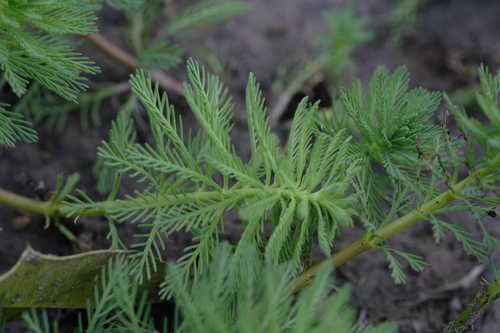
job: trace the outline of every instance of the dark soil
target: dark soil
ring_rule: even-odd
[[[414,85],[451,93],[477,84],[476,68],[481,63],[489,66],[492,71],[500,69],[500,0],[465,1],[461,0],[430,1],[419,11],[416,26],[397,43],[392,42],[393,32],[386,22],[387,15],[397,1],[381,0],[366,0],[355,2],[359,14],[368,17],[376,39],[359,48],[355,56],[356,71],[344,84],[356,77],[366,81],[377,66],[384,65],[391,69],[403,64],[409,68]],[[338,283],[350,283],[353,288],[352,304],[357,309],[360,323],[376,323],[387,320],[399,323],[402,333],[440,332],[449,321],[455,318],[472,298],[479,285],[480,277],[491,278],[489,267],[466,255],[456,241],[447,236],[439,245],[434,243],[429,225],[422,223],[390,241],[390,246],[423,256],[430,265],[421,273],[408,272],[408,284],[398,286],[392,281],[383,255],[375,252],[365,254],[336,271]],[[246,130],[244,124],[244,89],[249,72],[255,72],[270,102],[280,93],[270,89],[279,69],[291,63],[310,58],[315,54],[315,41],[324,28],[320,15],[324,10],[348,4],[341,0],[277,0],[252,0],[253,10],[247,14],[203,31],[200,35],[179,40],[191,56],[202,59],[210,54],[216,57],[224,70],[220,73],[233,93],[237,121],[233,134],[238,151],[245,156],[248,152]],[[77,172],[81,174],[80,188],[96,196],[95,179],[91,171],[94,164],[96,147],[106,136],[110,122],[118,112],[107,103],[103,109],[103,125],[82,129],[76,114],[71,117],[64,132],[59,133],[39,127],[40,142],[36,144],[21,144],[15,149],[0,148],[0,187],[35,198],[43,198],[44,192],[53,189],[57,175]],[[24,248],[29,244],[41,252],[63,255],[73,253],[79,249],[64,237],[54,225],[44,230],[44,219],[40,217],[27,217],[9,208],[0,206],[0,273],[5,272],[14,264]],[[105,248],[106,223],[97,218],[77,222],[65,221],[80,239],[89,243],[95,248]],[[90,46],[82,49],[102,67],[98,80],[120,82],[126,80],[128,73]],[[122,32],[125,21],[122,15],[109,9],[103,11],[100,22],[101,32],[126,48]],[[490,305],[478,321],[475,332],[486,333],[500,332],[500,303]],[[170,240],[167,258],[176,258],[190,241],[189,235],[180,234]],[[482,265],[485,270],[471,284],[445,291],[441,289],[463,278]],[[472,217],[466,214],[452,214],[444,218],[475,231]],[[298,94],[310,94],[312,98],[326,96],[322,86],[328,86],[329,82],[319,82],[316,90],[306,87]],[[335,246],[339,250],[357,237],[359,231],[351,230],[344,233]],[[500,237],[499,217],[487,218],[489,232]],[[237,239],[242,229],[237,223],[229,222],[227,239]],[[130,241],[135,227],[129,226],[121,230],[125,240]],[[178,68],[170,74],[183,81],[183,68]],[[179,110],[185,109],[181,98],[173,98]],[[286,133],[286,122],[281,122],[275,130]],[[22,332],[17,323],[7,331]],[[193,126],[191,117],[186,113],[186,126]],[[132,192],[134,184],[126,184],[124,191]],[[499,250],[494,257],[500,258]]]

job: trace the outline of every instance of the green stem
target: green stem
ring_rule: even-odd
[[[14,208],[18,210],[32,213],[47,216],[53,216],[55,212],[51,208],[50,203],[46,202],[39,201],[22,196],[16,194],[2,189],[0,187],[0,205],[8,206]]]
[[[300,290],[308,284],[321,268],[324,265],[329,263],[336,267],[340,266],[369,250],[377,247],[380,243],[409,228],[445,206],[457,198],[466,186],[473,184],[500,168],[500,154],[499,154],[489,161],[488,166],[480,169],[467,177],[460,182],[450,187],[450,189],[437,197],[423,204],[404,216],[385,226],[378,230],[375,235],[368,234],[362,237],[323,261],[311,267],[302,273],[293,283],[293,291],[296,292]]]
[[[21,196],[5,190],[0,189],[0,205],[9,206],[18,210],[51,217],[63,217],[86,216],[91,217],[108,215],[115,207],[128,207],[133,206],[134,199],[124,200],[113,200],[97,202],[93,204],[91,208],[84,208],[77,210],[71,209],[72,206],[61,204],[52,204],[48,201],[39,201]],[[223,191],[197,191],[183,194],[180,196],[177,194],[161,196],[152,198],[149,204],[155,206],[167,204],[170,206],[174,205],[178,202],[183,202],[195,201],[208,202],[227,197],[238,197],[242,198],[259,196],[268,191],[270,196],[277,193],[281,196],[298,198],[303,199],[305,195],[314,198],[314,194],[306,192],[298,192],[291,190],[269,187],[255,188],[248,188],[230,189]]]
[[[488,162],[489,166],[480,169],[453,186],[447,191],[418,207],[406,215],[383,227],[377,231],[376,235],[367,234],[345,248],[339,251],[329,258],[311,267],[295,280],[292,287],[294,292],[299,291],[308,284],[324,264],[330,263],[335,267],[340,266],[367,251],[374,248],[391,237],[409,228],[445,206],[457,198],[464,188],[480,180],[500,168],[500,153]],[[162,196],[160,202],[168,202],[171,206],[178,200],[185,202],[190,200],[203,201],[210,201],[218,199],[222,196],[239,196],[244,197],[249,196],[262,195],[262,191],[268,190],[272,192],[279,191],[282,196],[295,197],[305,195],[315,195],[308,193],[297,193],[292,191],[275,188],[243,188],[224,191],[193,192],[185,194],[180,198],[176,195]],[[52,205],[48,202],[43,202],[31,199],[0,189],[0,203],[20,210],[51,217],[56,216],[70,217],[70,213],[64,212],[69,206],[59,205]],[[126,208],[133,200],[106,201],[95,203],[95,207],[72,211],[71,216],[99,216],[106,215],[116,204]]]
[[[458,317],[458,318],[448,325],[444,331],[444,333],[455,333],[472,332],[474,329],[474,325],[477,319],[479,318],[482,311],[486,306],[500,297],[500,280],[498,279],[488,284],[482,284],[479,291],[478,291],[473,300]]]

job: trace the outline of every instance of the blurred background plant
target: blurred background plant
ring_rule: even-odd
[[[176,45],[174,40],[199,31],[205,26],[217,23],[246,11],[251,7],[244,1],[207,0],[190,5],[170,16],[168,24],[158,24],[169,13],[164,1],[124,0],[111,0],[107,3],[116,10],[121,11],[128,21],[126,35],[132,50],[131,55],[101,35],[97,34],[96,21],[101,5],[94,1],[47,1],[28,5],[21,1],[11,1],[1,0],[0,5],[0,32],[3,37],[0,41],[0,68],[2,72],[2,87],[6,81],[20,100],[10,112],[5,104],[0,110],[0,115],[4,120],[0,125],[0,143],[12,145],[13,141],[20,139],[31,142],[37,139],[35,133],[28,124],[44,122],[49,128],[62,131],[70,111],[80,110],[81,126],[99,125],[103,108],[107,100],[111,98],[116,108],[128,103],[126,98],[117,98],[130,91],[127,83],[101,83],[92,87],[90,92],[79,95],[88,88],[84,74],[96,74],[99,68],[87,58],[74,51],[82,41],[74,42],[70,40],[71,35],[82,35],[102,49],[112,59],[132,71],[139,66],[157,73],[166,88],[182,95],[182,85],[159,71],[172,69],[182,62],[184,50]],[[28,85],[29,79],[34,79],[35,83]]]
[[[279,93],[274,102],[270,114],[273,125],[280,121],[295,94],[305,87],[310,87],[327,78],[330,98],[338,93],[337,89],[347,74],[351,74],[354,67],[352,59],[353,53],[360,45],[369,41],[373,38],[373,34],[367,30],[367,20],[357,15],[353,9],[349,7],[325,11],[322,15],[326,28],[317,41],[317,54],[312,60],[302,61],[298,64],[280,68],[278,76],[273,85],[273,89]]]

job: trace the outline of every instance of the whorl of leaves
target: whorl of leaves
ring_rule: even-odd
[[[145,251],[138,253],[137,271],[149,273],[155,269],[153,258],[163,250],[165,237],[179,230],[192,232],[196,241],[181,260],[187,268],[194,266],[201,270],[210,257],[220,234],[224,215],[229,210],[238,211],[246,226],[240,243],[264,243],[266,255],[276,261],[291,259],[298,266],[312,236],[317,238],[322,250],[329,255],[336,231],[340,226],[351,225],[353,196],[347,192],[357,169],[355,161],[346,158],[350,138],[341,130],[332,137],[318,132],[315,114],[317,107],[303,100],[297,108],[286,150],[280,147],[277,139],[270,131],[263,98],[255,79],[251,74],[246,91],[246,101],[251,151],[250,161],[246,164],[236,153],[230,137],[232,104],[226,90],[217,78],[207,73],[195,61],[188,61],[188,82],[185,86],[186,101],[201,127],[199,133],[186,135],[180,118],[166,97],[144,72],[140,71],[131,78],[132,90],[147,111],[153,138],[152,142],[142,144],[130,142],[130,135],[114,136],[100,148],[98,154],[105,164],[124,174],[130,175],[146,185],[146,191],[101,207],[117,221],[139,223],[145,232],[137,246]],[[77,210],[97,204],[80,202],[67,209],[77,214]],[[273,223],[274,229],[268,240],[262,232],[265,223]]]
[[[388,221],[384,212],[384,202],[389,206],[399,211],[407,204],[411,194],[432,197],[433,193],[426,193],[435,186],[428,186],[434,177],[439,177],[447,160],[448,152],[458,147],[457,141],[447,141],[443,128],[432,123],[432,117],[440,104],[441,94],[434,92],[429,92],[421,88],[409,89],[409,74],[403,66],[390,73],[381,66],[374,73],[365,92],[360,81],[356,81],[350,89],[341,89],[339,103],[331,121],[323,126],[326,132],[336,129],[346,128],[355,139],[349,150],[351,154],[361,160],[361,170],[354,185],[361,190],[360,204],[363,209],[362,219],[372,231],[381,224]],[[341,123],[335,113],[346,112],[347,116]],[[389,213],[389,218],[395,217]]]

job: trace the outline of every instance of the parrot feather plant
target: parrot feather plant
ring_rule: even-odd
[[[254,76],[250,75],[245,93],[250,153],[248,161],[239,157],[231,137],[233,104],[227,90],[216,76],[209,74],[195,60],[189,60],[183,92],[187,106],[200,125],[197,131],[184,129],[182,117],[150,75],[139,69],[129,78],[136,108],[144,108],[149,122],[150,137],[139,141],[134,128],[133,108],[124,108],[113,123],[108,140],[102,143],[97,154],[113,184],[106,200],[98,202],[82,191],[74,191],[78,176],[58,180],[55,192],[48,201],[36,201],[0,188],[0,204],[52,218],[70,218],[104,216],[109,220],[109,238],[113,249],[126,249],[117,232],[121,224],[136,224],[141,231],[128,253],[111,260],[101,275],[86,309],[75,326],[77,332],[155,332],[159,330],[182,332],[393,332],[398,329],[390,322],[369,328],[354,324],[353,311],[347,306],[348,288],[334,288],[331,282],[332,267],[337,267],[369,250],[380,250],[386,255],[392,276],[397,284],[405,281],[402,259],[414,270],[421,271],[426,265],[425,259],[388,246],[386,240],[422,220],[430,222],[437,242],[446,231],[451,232],[466,252],[481,259],[489,255],[497,243],[482,219],[499,204],[500,156],[500,74],[492,75],[484,67],[479,70],[481,86],[477,94],[478,105],[486,117],[484,122],[473,119],[445,97],[450,111],[462,132],[460,137],[447,132],[445,117],[439,126],[432,123],[443,96],[420,88],[410,89],[408,71],[402,67],[391,73],[382,67],[375,72],[365,90],[359,81],[340,91],[340,99],[329,113],[320,112],[317,103],[303,99],[297,106],[286,143],[272,133],[262,92]],[[44,21],[44,11],[23,11],[24,1],[0,1],[0,65],[5,79],[17,94],[25,92],[28,78],[34,78],[71,101],[84,86],[78,74],[96,72],[87,61],[43,33],[90,33],[93,29],[91,12],[77,10],[73,1],[49,12],[63,17],[56,32]],[[159,327],[139,286],[161,270],[166,271],[155,296],[175,301],[179,316]],[[33,142],[36,138],[25,119],[6,110],[4,104],[0,108],[0,143],[13,146],[19,139]],[[193,238],[184,255],[166,267],[160,260],[169,247],[164,240],[177,231],[189,232]],[[473,213],[482,235],[471,234],[455,224],[442,221],[439,215],[456,209]],[[58,332],[58,324],[50,322],[46,313],[25,312],[24,317],[27,327],[34,332]],[[236,213],[243,228],[239,240],[230,245],[221,242],[225,219],[230,212]],[[335,243],[344,228],[353,228],[357,222],[364,232],[361,238],[345,248],[332,254]],[[125,176],[141,183],[141,190],[131,194],[121,194],[120,186]],[[32,26],[41,35],[31,35],[16,22],[26,22],[28,12]],[[318,247],[326,258],[311,267],[312,251]],[[499,297],[492,286],[487,302]],[[46,52],[36,56],[29,51],[36,47]],[[41,7],[56,3],[51,1],[35,1]],[[49,58],[55,50],[60,50],[60,57]]]
[[[82,192],[77,195],[67,195],[68,189],[49,202],[32,205],[25,203],[22,209],[49,216],[108,216],[113,231],[120,223],[136,223],[145,231],[138,235],[140,241],[132,245],[135,252],[127,257],[127,277],[133,285],[147,280],[158,267],[158,261],[165,247],[164,238],[180,229],[192,233],[194,242],[166,275],[160,293],[164,297],[178,299],[187,317],[199,323],[184,323],[179,326],[202,325],[207,308],[198,309],[193,295],[180,290],[203,293],[197,284],[220,271],[235,275],[214,277],[219,284],[238,285],[234,294],[222,296],[225,301],[237,299],[244,288],[250,275],[237,272],[248,260],[249,247],[260,251],[267,265],[287,265],[287,293],[299,291],[331,262],[337,266],[370,249],[381,250],[386,254],[395,282],[404,282],[404,272],[398,258],[408,261],[410,267],[420,272],[426,265],[423,258],[387,246],[384,241],[425,218],[432,222],[436,238],[449,229],[469,254],[483,258],[491,249],[493,239],[479,218],[483,237],[482,242],[458,226],[441,221],[438,215],[449,210],[467,209],[479,217],[499,201],[497,196],[500,159],[498,148],[498,96],[499,76],[492,76],[483,68],[480,72],[482,87],[478,95],[478,101],[491,123],[489,128],[470,118],[460,109],[452,109],[469,145],[475,138],[481,146],[484,156],[477,156],[476,150],[467,149],[463,155],[457,152],[461,142],[447,133],[443,127],[432,125],[429,118],[439,103],[439,95],[419,88],[409,90],[407,70],[401,68],[390,74],[382,68],[375,73],[366,94],[356,82],[351,90],[342,90],[340,110],[345,110],[347,117],[336,119],[318,113],[317,106],[304,99],[297,108],[288,140],[284,146],[271,132],[262,95],[254,77],[250,75],[246,92],[246,106],[250,136],[251,158],[245,163],[236,153],[230,138],[232,105],[225,89],[217,78],[205,72],[199,64],[192,60],[188,61],[188,81],[185,86],[187,104],[201,125],[198,132],[185,134],[181,119],[158,86],[142,70],[132,76],[130,82],[134,93],[147,112],[152,135],[151,142],[137,143],[130,114],[126,112],[120,114],[112,127],[110,139],[99,148],[98,153],[108,167],[116,171],[116,187],[127,174],[145,184],[144,191],[118,199],[113,195],[106,201],[94,201]],[[351,227],[358,218],[367,231],[360,240],[312,268],[304,267],[309,251],[316,245],[329,257],[340,227]],[[218,257],[220,235],[223,229],[224,214],[229,211],[238,212],[244,230],[232,253]],[[462,163],[469,167],[469,176],[459,180],[457,171]],[[381,215],[372,208],[373,204],[388,210],[385,219],[369,221]],[[16,201],[2,193],[1,201],[16,208]],[[237,317],[214,319],[214,325]],[[447,190],[440,193],[438,184],[446,182]],[[214,265],[230,265],[235,267],[216,270]],[[270,232],[265,231],[265,224],[273,226]],[[254,306],[260,307],[260,301],[255,300]],[[212,294],[208,299],[218,303]],[[215,287],[220,293],[224,287]]]

